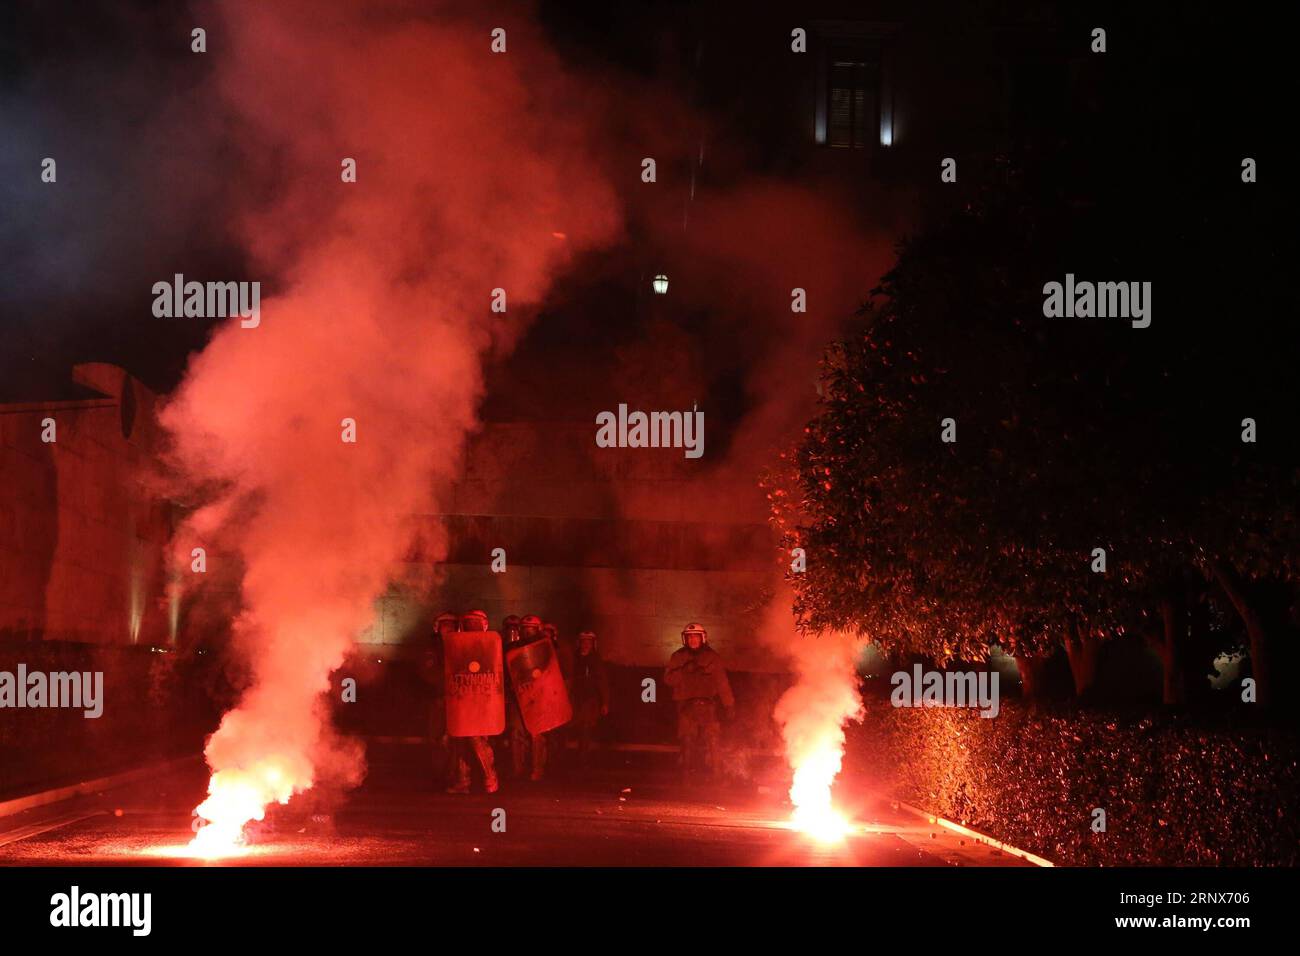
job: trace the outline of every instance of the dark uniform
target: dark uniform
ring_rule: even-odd
[[[507,732],[509,736],[513,773],[516,778],[522,778],[527,772],[530,780],[539,781],[543,779],[547,760],[548,741],[546,734],[531,734],[525,726],[513,686],[507,696]],[[542,623],[539,617],[530,614],[520,619],[517,641],[511,642],[509,636],[505,637],[507,651],[540,640],[548,640],[542,631]]]
[[[672,690],[678,713],[678,734],[681,747],[681,763],[684,779],[702,772],[715,777],[718,767],[718,754],[721,732],[718,710],[719,702],[729,713],[734,707],[734,698],[721,656],[707,645],[707,634],[699,624],[690,624],[683,632],[683,647],[673,653],[665,671],[664,681]]]
[[[427,728],[435,780],[444,781],[447,777],[451,765],[450,740],[447,734],[446,708],[444,683],[442,634],[446,631],[455,632],[458,627],[458,617],[446,611],[437,618],[434,631],[429,646],[423,650],[417,662],[417,669],[420,679],[428,689]]]
[[[587,631],[579,635],[577,653],[573,655],[569,665],[570,677],[570,695],[574,712],[573,734],[577,741],[579,762],[583,767],[587,765],[601,718],[609,713],[610,694],[607,667],[598,654],[595,634]]]

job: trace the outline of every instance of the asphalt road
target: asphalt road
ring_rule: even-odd
[[[632,756],[612,755],[602,769],[583,774],[557,772],[555,779],[537,784],[505,780],[498,794],[447,795],[436,788],[422,746],[371,747],[369,775],[361,787],[334,800],[297,798],[256,828],[246,851],[219,861],[196,860],[184,854],[191,835],[191,811],[203,797],[207,776],[200,762],[128,786],[0,818],[0,865],[240,865],[309,866],[387,865],[510,866],[1021,866],[1029,864],[878,801],[836,794],[857,827],[839,844],[822,844],[786,826],[790,806],[774,787],[683,788],[662,765]],[[494,832],[493,823],[504,812],[505,832]]]

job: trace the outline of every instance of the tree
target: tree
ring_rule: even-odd
[[[1189,572],[1204,566],[1237,606],[1252,606],[1241,583],[1247,562],[1275,586],[1274,617],[1295,592],[1293,512],[1279,501],[1275,481],[1295,472],[1295,446],[1274,445],[1275,458],[1243,475],[1215,385],[1249,390],[1255,406],[1276,409],[1256,377],[1266,362],[1248,360],[1259,341],[1248,337],[1224,345],[1216,311],[1176,281],[1211,248],[1176,263],[1149,253],[1150,236],[1116,234],[1115,223],[1146,215],[1177,236],[1198,213],[1119,185],[1106,201],[1085,201],[1044,179],[1033,182],[1007,163],[1000,182],[900,245],[897,264],[872,293],[853,335],[829,347],[823,366],[823,401],[802,442],[767,479],[769,498],[786,546],[806,549],[807,572],[791,575],[799,618],[810,630],[850,629],[892,651],[977,661],[997,642],[1018,658],[1030,686],[1035,660],[1065,645],[1079,695],[1095,681],[1099,640],[1147,628],[1166,670],[1164,701],[1181,704],[1216,650],[1206,643],[1204,577]],[[1082,280],[1119,281],[1150,274],[1168,305],[1159,324],[1138,330],[1122,318],[1062,319],[1044,316],[1044,282],[1062,280],[1068,271]],[[1266,641],[1260,637],[1256,671],[1264,674]],[[1265,632],[1261,618],[1246,629]]]

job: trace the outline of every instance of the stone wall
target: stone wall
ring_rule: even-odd
[[[446,514],[419,516],[428,526],[428,539],[445,541],[445,559],[436,564],[438,579],[426,594],[392,594],[382,602],[377,626],[363,641],[397,645],[425,631],[438,611],[482,608],[496,628],[505,615],[535,613],[556,623],[567,637],[587,627],[597,632],[605,658],[620,664],[661,665],[680,642],[680,631],[687,621],[698,620],[708,628],[712,645],[743,669],[772,669],[777,663],[759,654],[751,635],[761,624],[780,572],[772,534],[764,520],[763,498],[751,480],[736,490],[737,481],[671,449],[601,449],[594,445],[595,424],[534,422],[489,424],[470,442],[464,476],[448,493]],[[494,573],[490,567],[493,548],[506,550],[506,572]],[[416,554],[411,561],[433,563],[430,556]]]
[[[413,517],[426,539],[442,543],[410,555],[411,571],[434,582],[417,593],[398,590],[378,601],[375,625],[360,643],[395,646],[427,634],[433,615],[444,609],[485,609],[496,627],[505,615],[535,613],[555,622],[568,637],[585,628],[597,631],[606,658],[625,665],[663,665],[687,620],[705,623],[714,646],[742,669],[770,669],[775,663],[756,656],[752,639],[780,573],[760,494],[751,480],[740,483],[675,449],[601,449],[594,444],[595,423],[511,422],[486,425],[468,444],[462,478],[436,495],[442,511]],[[142,481],[159,450],[154,394],[118,368],[83,364],[73,372],[86,398],[0,407],[5,494],[0,497],[0,639],[170,645],[189,615],[165,596],[163,556],[172,519],[171,505],[150,496]],[[490,571],[494,548],[506,551],[506,573]],[[44,418],[56,421],[57,441],[40,441]]]
[[[162,557],[169,530],[170,506],[146,493],[140,477],[153,458],[156,441],[153,393],[119,369],[106,365],[79,365],[73,374],[91,398],[0,406],[0,470],[6,483],[0,499],[0,640],[51,639],[93,643],[165,643],[170,637],[170,613],[165,601]],[[54,419],[56,441],[42,442],[43,420]]]

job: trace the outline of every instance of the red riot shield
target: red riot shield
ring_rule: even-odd
[[[554,645],[547,639],[541,639],[520,647],[512,648],[506,655],[511,681],[525,727],[531,734],[541,734],[566,723],[572,718],[572,709]]]
[[[444,666],[447,733],[454,737],[491,736],[502,733],[505,723],[505,700],[501,638],[497,632],[455,632],[444,637]]]

